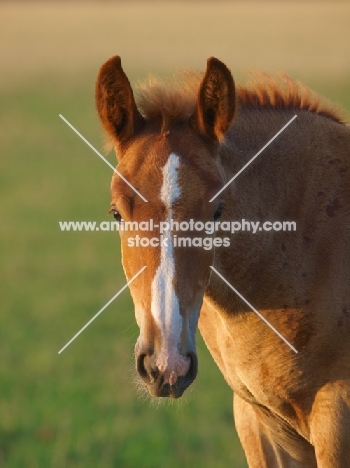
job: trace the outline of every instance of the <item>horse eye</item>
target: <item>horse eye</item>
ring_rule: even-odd
[[[121,222],[122,220],[121,214],[118,211],[114,210],[113,212],[113,216],[114,218],[117,222]]]
[[[122,218],[120,213],[114,208],[113,208],[108,212],[111,213],[112,213],[115,220],[119,223],[122,221]]]
[[[223,204],[220,204],[218,208],[215,212],[213,217],[214,221],[214,222],[219,220],[222,214],[222,213],[224,206]]]

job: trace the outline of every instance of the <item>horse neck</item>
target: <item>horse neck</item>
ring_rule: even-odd
[[[307,134],[305,127],[309,118],[299,113],[297,120],[254,160],[226,189],[226,202],[224,219],[242,221],[242,219],[256,222],[289,220],[297,222],[297,230],[302,231],[306,216],[306,211],[310,208],[304,204],[310,185],[310,175],[314,161],[304,148],[300,138],[301,133]],[[279,276],[285,256],[284,249],[295,233],[259,233],[240,232],[232,235],[230,239],[231,247],[215,249],[215,266],[233,286],[259,304],[266,293],[267,288],[276,289],[278,286],[281,290],[281,301],[287,287],[287,279]],[[262,109],[241,109],[239,116],[229,131],[225,143],[222,147],[220,160],[228,181],[295,115],[294,111],[270,111]],[[206,293],[220,303],[223,288],[220,279],[212,277],[211,285]]]
[[[242,294],[259,310],[276,309],[301,309],[312,300],[317,301],[324,288],[318,289],[314,286],[315,270],[324,264],[323,273],[325,278],[332,271],[341,271],[338,258],[327,247],[331,241],[334,250],[336,241],[338,252],[344,252],[348,246],[348,224],[343,220],[349,216],[347,201],[350,195],[348,178],[349,170],[350,127],[339,123],[328,117],[304,110],[240,109],[238,117],[228,132],[226,144],[222,146],[220,160],[228,181],[296,114],[297,117],[288,128],[271,143],[226,189],[226,203],[223,218],[228,220],[271,221],[296,221],[296,232],[243,233],[231,235],[231,244],[229,248],[216,248],[214,267]],[[217,276],[213,274],[205,297],[223,310],[235,313],[242,309],[242,303]],[[318,291],[314,297],[310,297],[311,291]]]

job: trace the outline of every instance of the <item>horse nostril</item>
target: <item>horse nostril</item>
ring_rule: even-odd
[[[145,362],[146,354],[140,354],[137,358],[137,371],[139,374],[141,378],[145,379],[149,376],[148,375],[145,365]]]
[[[196,353],[192,352],[191,352],[187,354],[187,355],[190,360],[190,366],[187,374],[191,376],[193,379],[194,380],[196,378],[198,370],[198,359]]]
[[[140,354],[137,358],[137,371],[142,379],[146,380],[150,383],[154,383],[157,379],[159,375],[159,370],[153,365],[153,361],[154,359],[153,354]]]

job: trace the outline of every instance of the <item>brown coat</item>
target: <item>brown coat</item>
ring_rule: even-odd
[[[205,75],[191,74],[184,77],[184,87],[174,84],[167,89],[154,82],[141,91],[138,108],[119,58],[115,56],[103,66],[98,79],[96,96],[99,115],[116,148],[119,161],[118,170],[148,199],[146,204],[115,174],[112,183],[112,210],[128,220],[163,219],[170,210],[179,221],[193,218],[205,221],[218,217],[225,202],[221,220],[296,221],[296,232],[241,232],[231,235],[229,247],[214,250],[172,248],[167,259],[162,247],[131,249],[127,244],[130,233],[121,235],[124,267],[128,280],[146,264],[146,270],[130,285],[141,335],[135,348],[137,371],[152,395],[179,397],[195,377],[197,370],[194,335],[198,317],[200,331],[213,357],[234,393],[234,415],[237,430],[251,468],[295,467],[345,468],[350,466],[350,130],[334,106],[321,102],[315,94],[286,77],[275,79],[263,74],[258,75],[250,86],[235,88],[229,69],[216,59],[209,59]],[[168,207],[160,196],[165,184],[165,168],[171,157],[181,165],[172,174],[182,196]],[[212,264],[299,352],[294,352],[209,268]],[[296,120],[210,204],[209,199],[275,135],[295,114]],[[161,312],[153,311],[156,274],[170,277],[163,295],[157,293],[158,308],[172,309],[164,315],[179,328],[178,334],[161,322]],[[158,279],[158,289],[163,283]]]

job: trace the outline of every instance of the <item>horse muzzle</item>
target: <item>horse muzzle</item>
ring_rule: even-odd
[[[141,352],[136,354],[136,367],[138,374],[152,396],[159,397],[179,398],[195,379],[197,375],[198,367],[198,360],[195,352],[190,352],[184,357],[179,354],[175,358],[164,360],[162,356],[156,355],[151,349],[147,352]]]

